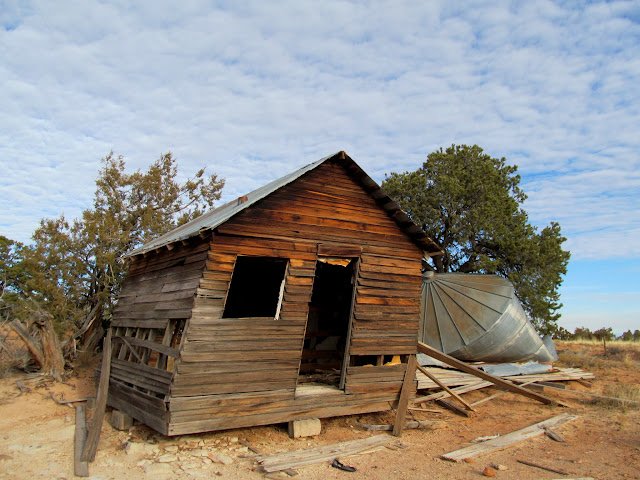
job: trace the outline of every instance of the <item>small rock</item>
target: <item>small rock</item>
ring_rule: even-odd
[[[168,445],[164,447],[165,452],[174,453],[178,452],[179,448],[177,445]]]
[[[173,471],[170,465],[164,464],[153,463],[153,464],[143,467],[145,473],[151,476],[162,475],[173,474]]]
[[[230,443],[237,443],[239,442],[239,438],[237,437],[230,437],[229,440]]]
[[[145,443],[139,443],[129,442],[128,446],[124,449],[126,453],[133,456],[138,456],[153,455],[158,452],[158,448],[156,445]]]
[[[175,462],[179,459],[176,455],[172,454],[165,454],[160,456],[159,456],[157,460],[158,463],[168,463]]]
[[[205,446],[205,442],[202,440],[201,439],[198,443],[198,446],[202,447]]]
[[[209,452],[203,449],[197,449],[189,452],[188,451],[189,455],[196,457],[202,457],[207,456]]]
[[[215,463],[220,463],[226,465],[230,465],[233,463],[233,459],[230,457],[226,455],[222,454],[213,454],[215,455],[210,455],[211,460]]]
[[[462,460],[466,463],[467,463],[471,464],[474,463],[475,460],[472,458],[465,458]]]
[[[492,468],[487,466],[488,467],[485,467],[483,471],[483,475],[489,477],[495,477],[497,473],[495,469]]]
[[[146,465],[153,463],[151,460],[147,459],[144,459],[140,461],[135,464],[140,467],[142,467]]]

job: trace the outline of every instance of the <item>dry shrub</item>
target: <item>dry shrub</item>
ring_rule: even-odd
[[[588,350],[583,350],[578,352],[572,351],[560,352],[559,355],[558,362],[564,366],[575,368],[580,368],[584,370],[601,369],[607,368],[608,364],[607,360],[600,357],[592,355]]]

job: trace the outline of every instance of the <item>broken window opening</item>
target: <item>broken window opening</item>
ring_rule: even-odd
[[[286,259],[266,257],[255,257],[237,256],[222,318],[234,318],[257,317],[278,318],[282,301],[286,269],[288,261]]]

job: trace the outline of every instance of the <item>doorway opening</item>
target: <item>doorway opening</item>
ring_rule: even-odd
[[[319,384],[340,387],[344,363],[347,353],[347,344],[350,325],[357,258],[320,257],[317,262],[304,343],[299,373],[298,384]]]

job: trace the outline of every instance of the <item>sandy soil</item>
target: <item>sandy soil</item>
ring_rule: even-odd
[[[323,464],[298,469],[298,478],[347,479],[470,479],[482,477],[483,468],[491,463],[503,465],[508,469],[497,472],[497,479],[552,479],[564,476],[521,464],[516,460],[526,460],[568,472],[564,478],[591,477],[598,479],[640,478],[640,410],[598,404],[584,397],[549,391],[544,393],[570,404],[570,408],[544,406],[526,398],[509,393],[481,405],[471,418],[464,418],[444,410],[440,413],[412,412],[413,418],[444,420],[448,428],[428,431],[411,429],[390,444],[392,448],[383,448],[374,453],[341,459],[358,470],[354,473],[344,472]],[[164,437],[137,422],[130,431],[116,431],[105,421],[95,462],[89,465],[92,479],[118,479],[132,476],[139,479],[205,478],[255,479],[264,478],[257,470],[245,442],[265,453],[285,452],[374,435],[354,425],[358,421],[376,424],[393,422],[393,414],[388,412],[323,420],[323,433],[317,437],[295,440],[289,439],[284,425],[250,428],[178,437]],[[73,479],[74,409],[54,403],[50,394],[72,400],[94,394],[92,365],[80,369],[67,383],[36,387],[22,376],[10,376],[0,380],[0,479]],[[602,345],[558,344],[562,360],[559,364],[588,367],[597,377],[591,390],[575,382],[567,382],[570,389],[603,394],[620,385],[640,386],[640,351],[611,347],[608,357],[602,356]],[[558,443],[545,436],[525,441],[498,452],[479,457],[472,463],[452,463],[438,459],[439,455],[467,446],[477,437],[508,433],[565,412],[581,416],[577,420],[557,429],[566,439],[567,443]],[[492,388],[465,395],[469,401],[475,401],[496,393]],[[20,393],[15,380],[32,387],[30,392]]]

